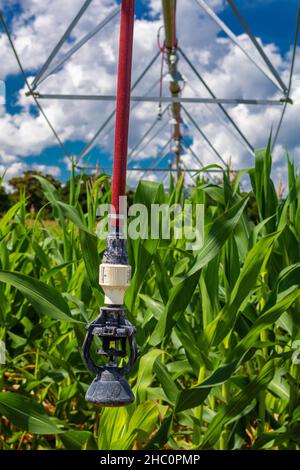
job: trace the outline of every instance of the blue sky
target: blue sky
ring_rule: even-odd
[[[262,1],[236,0],[236,3],[251,29],[265,44],[273,43],[277,45],[279,55],[283,57],[290,50],[294,37],[298,0],[266,0]],[[50,145],[48,140],[37,153],[36,148],[32,153],[28,151],[22,157],[22,161],[26,161],[26,165],[32,165],[37,164],[47,166],[59,167],[61,172],[60,178],[64,180],[68,178],[68,169],[63,161],[61,149],[52,141]],[[19,99],[19,92],[23,86],[22,77],[14,72],[5,76],[7,92],[7,103],[6,108],[7,114],[18,116],[22,110],[22,104]],[[18,28],[22,28],[20,21],[14,22],[19,16],[22,11],[22,2],[12,2],[8,8],[6,1],[3,9],[9,24],[13,29],[14,35],[18,38]],[[99,159],[103,166],[111,166],[111,144],[106,148],[97,146],[92,150],[86,162],[93,164]],[[151,10],[152,2],[144,1],[136,1],[136,13],[138,20],[148,23],[153,17],[156,22],[159,15],[154,16]],[[219,12],[220,16],[237,35],[242,34],[242,30],[229,7]],[[70,153],[77,155],[86,143],[81,139],[74,139],[74,132],[71,139],[65,139],[65,145]],[[154,156],[150,153],[149,158],[142,159],[139,166],[146,167]],[[32,75],[34,71],[24,62],[27,74]],[[28,109],[28,113],[35,117],[36,112],[33,106]],[[198,27],[201,28],[201,22],[199,18]],[[166,167],[166,160],[161,166]],[[2,78],[0,64],[0,79]],[[0,139],[0,152],[1,150],[1,137]],[[60,107],[60,101],[56,104]],[[198,48],[201,49],[201,43]],[[72,14],[74,17],[75,10]]]

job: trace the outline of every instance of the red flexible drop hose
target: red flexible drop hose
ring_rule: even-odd
[[[175,0],[174,5],[173,17],[172,22],[172,47],[174,50],[177,46],[177,41],[176,24],[177,6],[177,0]]]
[[[118,82],[117,89],[116,116],[114,159],[112,186],[112,205],[116,214],[119,215],[122,210],[119,204],[119,197],[125,195],[126,187],[126,176],[128,148],[128,141],[130,106],[131,75],[132,69],[133,36],[134,24],[134,0],[122,0],[121,19],[119,49]],[[117,217],[115,225],[119,226],[119,221]]]

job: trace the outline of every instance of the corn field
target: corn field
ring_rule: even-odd
[[[139,356],[129,380],[137,399],[131,406],[120,408],[96,408],[85,401],[85,393],[92,379],[81,356],[86,324],[97,316],[105,300],[98,283],[98,270],[106,242],[96,236],[97,206],[110,201],[110,181],[105,175],[90,180],[87,189],[87,213],[83,211],[78,201],[82,185],[71,184],[69,204],[62,202],[55,188],[45,179],[39,178],[54,220],[47,223],[42,219],[43,209],[35,215],[26,210],[26,192],[20,194],[20,199],[0,220],[0,305],[1,337],[6,345],[6,363],[0,366],[0,412],[1,417],[0,444],[1,449],[83,449],[88,450],[135,449],[300,449],[299,349],[300,337],[300,178],[291,159],[287,156],[288,187],[283,198],[278,198],[271,176],[271,153],[269,147],[256,153],[255,168],[248,170],[252,191],[242,193],[240,182],[245,173],[238,173],[233,180],[226,170],[219,184],[208,182],[201,173],[195,176],[195,187],[186,193],[182,178],[177,182],[172,181],[167,192],[161,184],[141,181],[134,195],[134,202],[146,204],[205,204],[205,245],[196,252],[186,251],[186,240],[140,239],[127,241],[130,263],[133,267],[133,279],[125,297],[129,320],[136,325]]]

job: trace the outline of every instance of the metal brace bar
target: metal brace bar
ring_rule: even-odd
[[[145,94],[145,97],[151,91],[159,84],[160,80],[161,79],[157,79],[155,83],[151,86]],[[131,112],[136,108],[139,103],[138,102],[134,102],[136,103],[131,104],[130,111],[131,109]],[[114,123],[107,131],[107,135],[112,131],[114,130]]]
[[[141,138],[134,147],[133,147],[128,156],[128,160],[132,157],[137,150],[145,139],[146,139],[151,132],[159,121],[159,120],[157,117],[155,120],[143,135]],[[166,112],[168,108],[167,106],[162,113],[161,116],[162,118]]]
[[[158,165],[163,161],[168,154],[168,152],[166,153],[164,153],[167,147],[168,147],[172,140],[172,137],[164,146],[161,150],[160,153],[164,154],[159,158],[160,159],[154,161],[154,162],[150,167],[145,170],[143,168],[143,175],[142,173],[141,179],[143,178],[148,171],[155,170]]]
[[[168,123],[169,122],[165,122],[153,135],[144,145],[139,151],[140,151],[140,153],[144,151],[144,150],[159,134],[167,127]],[[132,161],[132,158],[131,159]]]
[[[116,114],[116,110],[114,109],[113,111],[97,131],[92,138],[79,155],[76,160],[76,167],[78,163],[88,152],[89,152],[95,142],[106,127]],[[151,60],[140,76],[137,79],[134,83],[131,89],[132,92],[138,85],[152,66],[155,62],[160,54],[160,51],[158,51]]]
[[[249,105],[256,105],[279,106],[283,105],[288,99],[274,100],[248,99],[238,99],[216,98],[172,97],[158,97],[132,96],[130,101],[135,102],[152,103],[150,102],[172,103],[213,104],[221,104],[236,105],[240,104]],[[43,94],[35,93],[36,98],[41,99],[71,100],[88,101],[116,101],[116,95],[90,95],[56,94]]]
[[[292,57],[290,75],[289,79],[288,94],[287,96],[289,97],[291,92],[295,65],[297,48],[299,35],[300,25],[300,3],[299,3],[297,19],[296,28]],[[278,125],[276,131],[274,139],[272,146],[272,151],[273,151],[276,145],[280,132],[288,105],[288,101],[287,101],[284,106]]]
[[[183,138],[182,141],[186,149],[190,152],[193,157],[202,168],[204,168],[204,166],[202,162],[198,156],[193,150],[190,145],[186,142],[185,138]],[[213,182],[213,178],[211,177],[209,173],[207,173],[208,178]]]
[[[279,74],[262,48],[254,35],[249,28],[244,19],[237,8],[233,0],[227,0],[231,8],[238,19],[240,23],[246,32],[261,56],[265,62],[269,69],[276,79],[286,96],[288,92],[288,87],[284,83]]]
[[[65,54],[51,67],[47,70],[45,72],[41,77],[38,82],[39,85],[51,75],[57,71],[61,65],[62,65],[75,53],[94,36],[99,32],[113,19],[119,14],[120,10],[120,6],[115,9],[101,22],[90,32],[87,34],[80,40]]]
[[[185,147],[192,155],[203,169],[204,167],[204,166],[202,162],[195,152],[193,150],[190,145],[186,142],[185,138],[182,138],[182,141]]]
[[[39,80],[43,74],[47,69],[52,61],[59,51],[69,35],[76,25],[92,1],[93,0],[86,0],[85,2],[71,23],[51,53],[46,61],[33,81],[30,87],[34,90],[38,84]]]
[[[146,169],[134,167],[135,168],[128,168],[127,171],[130,172],[142,172],[140,171],[149,172],[147,171],[156,172],[169,172],[171,168],[158,168]],[[104,167],[84,166],[77,166],[78,171],[79,170],[93,170],[112,171],[112,167]],[[205,171],[207,172],[205,173],[223,173],[223,171],[222,170],[214,169],[209,169]],[[186,171],[188,172],[195,173],[199,171],[199,168],[195,169],[187,169]],[[232,173],[236,173],[237,171],[238,170],[229,170],[231,174]],[[176,169],[172,169],[171,171],[177,171]],[[243,171],[244,170],[240,170],[238,171]]]
[[[209,15],[212,20],[223,30],[232,41],[244,54],[256,67],[259,71],[263,73],[265,77],[269,79],[281,92],[282,88],[274,78],[273,75],[269,75],[261,66],[260,64],[256,62],[255,58],[250,55],[242,46],[240,42],[237,37],[225,23],[215,13],[206,3],[204,0],[195,0],[199,7],[203,9],[207,15]]]
[[[221,162],[226,166],[227,166],[226,162],[213,145],[210,141],[206,135],[200,128],[196,122],[190,114],[186,109],[184,106],[183,109],[185,113],[189,119],[193,124],[205,141],[213,151]]]
[[[246,144],[252,156],[254,156],[255,153],[254,148],[250,143],[247,138],[236,123],[235,122],[221,103],[217,104],[227,118],[231,123],[238,133],[242,138]],[[216,96],[212,91],[206,82],[199,73],[192,63],[188,58],[181,48],[179,48],[179,50],[181,54],[184,58],[187,63],[193,71],[197,77],[206,89],[211,96],[212,98],[216,99]]]
[[[231,127],[230,123],[225,120],[222,114],[222,117],[213,106],[205,104],[207,105],[204,105],[208,111],[214,115],[214,116],[222,126],[225,126],[227,131],[236,139],[237,139],[240,144],[244,146],[247,151],[249,151],[249,149],[246,143],[236,131],[236,130]],[[187,82],[186,85],[188,87],[197,95],[195,96],[199,96],[199,94],[197,90],[190,84],[192,83]],[[252,156],[252,151],[251,154]]]

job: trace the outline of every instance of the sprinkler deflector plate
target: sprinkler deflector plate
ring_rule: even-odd
[[[94,380],[86,393],[86,400],[91,403],[98,406],[113,407],[126,406],[132,403],[135,398],[126,379],[116,370],[105,370],[100,372]]]

